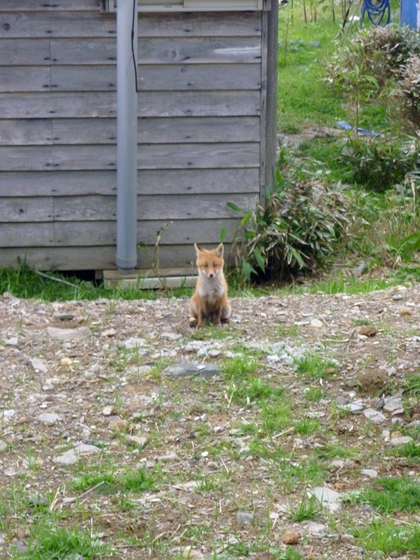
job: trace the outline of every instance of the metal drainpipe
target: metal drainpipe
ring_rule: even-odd
[[[137,64],[138,12],[137,0],[118,0],[117,7],[117,242],[116,263],[120,273],[128,273],[133,271],[137,264],[137,107],[136,76],[134,64]],[[134,45],[132,45],[132,32],[134,28]]]

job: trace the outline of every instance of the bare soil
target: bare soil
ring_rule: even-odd
[[[410,288],[399,287],[364,295],[311,295],[232,298],[233,322],[220,330],[209,328],[197,331],[188,327],[188,300],[162,297],[157,300],[72,302],[47,304],[33,300],[19,300],[8,294],[0,296],[1,406],[0,439],[0,491],[1,495],[0,558],[7,558],[33,544],[32,533],[40,516],[33,506],[33,496],[42,497],[63,526],[97,535],[114,550],[101,558],[142,559],[195,558],[277,560],[293,547],[305,558],[362,559],[363,551],[351,531],[372,519],[371,507],[349,502],[332,514],[325,506],[312,521],[324,525],[325,535],[317,536],[306,521],[292,522],[289,507],[298,506],[313,486],[324,486],[343,494],[375,484],[375,480],[362,473],[364,469],[376,470],[378,476],[417,476],[418,467],[394,452],[393,440],[420,420],[419,401],[404,392],[404,411],[389,412],[381,408],[381,398],[404,390],[406,375],[419,374],[420,288],[416,285]],[[140,493],[99,493],[99,489],[77,490],[73,482],[81,476],[113,472],[116,476],[144,468],[155,480],[154,488]],[[253,374],[270,387],[285,388],[280,402],[256,396],[241,401],[237,396],[242,388],[239,375],[233,381],[223,370],[237,355],[242,362],[258,360],[258,369]],[[293,360],[309,351],[335,362],[337,366],[320,379],[297,373]],[[166,375],[167,365],[186,362],[217,363],[222,371],[211,379]],[[263,423],[263,407],[271,403],[289,410],[284,426],[268,427]],[[56,459],[81,442],[96,447],[98,452],[79,456],[75,464],[65,465]],[[376,407],[386,416],[382,423],[374,423],[366,417],[363,410]],[[80,334],[80,339],[59,340],[53,327],[67,335],[70,329]],[[339,407],[360,399],[363,407],[356,414]],[[320,423],[311,435],[301,428],[303,420]],[[296,544],[284,544],[282,539],[286,531],[294,532]],[[307,399],[308,389],[323,391],[321,400]],[[397,523],[404,523],[404,514],[397,515]],[[244,430],[244,423],[257,428]],[[54,415],[47,423],[45,413]]]

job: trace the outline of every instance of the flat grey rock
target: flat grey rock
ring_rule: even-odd
[[[62,418],[59,414],[53,413],[44,413],[39,416],[39,420],[44,424],[49,425],[53,425],[62,420]]]
[[[84,444],[78,444],[73,448],[54,458],[53,462],[58,465],[65,466],[74,464],[79,461],[81,455],[89,455],[101,452],[100,448],[92,445]]]
[[[332,512],[338,511],[341,507],[340,494],[337,492],[325,486],[323,487],[316,487],[309,491],[309,495],[315,496],[322,506],[328,509]]]
[[[195,377],[212,378],[220,372],[220,368],[215,364],[186,363],[179,363],[166,368],[163,373],[167,375],[171,375],[175,377]]]
[[[87,327],[81,327],[73,329],[58,328],[52,327],[47,327],[46,331],[49,336],[53,339],[61,341],[82,340],[90,337],[92,334],[91,330]]]
[[[386,420],[386,416],[379,411],[372,408],[368,408],[363,411],[364,416],[368,419],[374,423],[378,424],[383,422]]]
[[[310,521],[305,525],[305,526],[308,532],[309,533],[313,536],[318,538],[322,538],[326,536],[327,534],[327,526],[323,524]]]
[[[47,369],[47,366],[43,360],[36,358],[32,358],[31,357],[30,362],[35,371],[39,371],[43,373],[46,373]]]

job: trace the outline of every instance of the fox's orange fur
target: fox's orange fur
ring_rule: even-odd
[[[194,244],[197,258],[196,262],[198,270],[198,279],[196,285],[195,292],[190,301],[190,325],[200,328],[206,323],[210,323],[217,325],[228,322],[231,314],[231,307],[228,300],[228,286],[223,272],[224,258],[224,249],[223,244],[219,244],[214,250],[207,250],[196,244]]]

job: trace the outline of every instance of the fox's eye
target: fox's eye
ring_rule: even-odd
[[[213,268],[217,268],[217,263],[213,263]]]
[[[204,267],[205,268],[207,269],[208,268],[208,264],[205,264]]]

